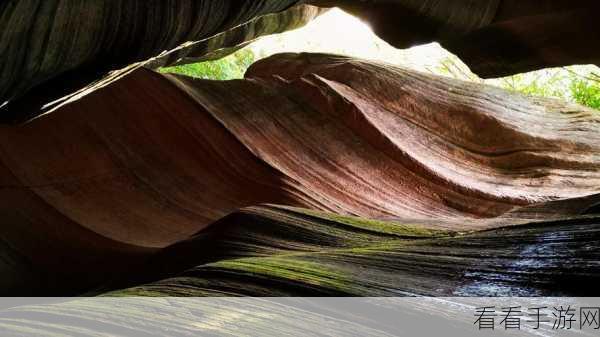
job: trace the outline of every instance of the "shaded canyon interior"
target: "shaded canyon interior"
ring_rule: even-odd
[[[600,274],[600,113],[590,108],[551,99],[529,97],[493,87],[434,76],[387,64],[327,54],[280,54],[255,62],[242,80],[212,81],[159,73],[156,68],[222,58],[262,36],[300,27],[335,5],[368,22],[377,34],[399,49],[436,40],[482,77],[496,77],[548,67],[600,63],[600,33],[596,18],[600,5],[597,1],[469,0],[446,1],[272,0],[96,0],[6,1],[0,3],[0,291],[3,295],[300,296],[552,296],[599,295]]]

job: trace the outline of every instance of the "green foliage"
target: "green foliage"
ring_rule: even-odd
[[[598,68],[587,66],[578,66],[548,69],[525,73],[497,79],[483,80],[473,73],[455,55],[450,55],[441,61],[439,66],[430,71],[437,74],[472,82],[491,84],[509,90],[532,96],[550,97],[578,103],[596,109],[600,109],[600,76],[592,72]]]
[[[221,80],[239,79],[243,77],[246,70],[255,60],[255,56],[251,49],[242,49],[224,58],[217,60],[183,65],[164,68],[162,68],[158,71],[166,73],[174,73],[202,79]]]
[[[595,108],[600,110],[600,82],[593,81],[582,79],[575,79],[571,84],[570,88],[573,99],[580,104]]]

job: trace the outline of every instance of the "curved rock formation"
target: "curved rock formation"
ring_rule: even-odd
[[[113,81],[142,66],[154,67],[217,58],[242,46],[262,35],[277,33],[302,26],[320,13],[318,8],[311,6],[298,6],[290,8],[297,0],[268,0],[264,1],[242,0],[126,1],[100,0],[92,4],[75,0],[7,1],[0,4],[0,49],[3,55],[0,70],[0,122],[23,121],[54,109]]]
[[[404,223],[417,223],[427,228],[469,231],[593,212],[600,186],[600,118],[593,110],[552,100],[532,99],[495,88],[435,77],[396,67],[329,55],[283,54],[259,62],[250,69],[245,80],[219,82],[193,79],[140,69],[48,115],[21,126],[0,126],[0,195],[5,202],[0,205],[0,214],[8,225],[0,234],[2,253],[3,291],[36,292],[59,294],[89,291],[115,279],[136,278],[123,272],[170,245],[185,239],[239,208],[265,203],[271,203]],[[304,237],[299,228],[293,228],[290,246]],[[273,223],[272,231],[289,227],[286,221]],[[257,233],[238,245],[251,245]],[[596,230],[582,224],[581,233]],[[577,197],[577,203],[558,200]],[[170,264],[185,257],[173,256]],[[194,248],[209,246],[205,240]],[[581,262],[586,266],[595,256]]]
[[[265,0],[261,1],[219,0],[147,1],[100,0],[90,4],[75,0],[4,1],[0,6],[0,48],[3,56],[0,68],[0,122],[21,122],[53,110],[121,77],[137,68],[186,63],[220,57],[244,45],[257,37],[299,27],[318,15],[321,10],[306,3],[322,6],[338,6],[366,20],[380,36],[392,44],[402,48],[435,40],[460,57],[481,77],[497,77],[547,67],[586,63],[600,64],[600,33],[596,27],[596,18],[600,5],[596,0],[569,1],[565,0],[540,1],[534,0],[486,0],[482,1],[396,0],[361,1],[357,0]]]
[[[460,232],[433,228],[425,224],[376,221],[279,206],[248,208],[224,218],[192,238],[164,250],[154,258],[145,271],[147,275],[159,281],[119,291],[108,295],[197,296],[401,296],[592,296],[599,294],[596,284],[600,279],[600,223],[598,217],[592,217],[541,223],[477,232]]]
[[[160,280],[93,298],[57,299],[33,299],[26,305],[21,301],[4,300],[0,309],[0,335],[5,336],[41,336],[70,334],[79,336],[118,335],[161,335],[192,336],[210,333],[236,335],[243,331],[267,335],[302,335],[322,331],[337,335],[355,335],[359,330],[369,336],[408,336],[406,326],[396,321],[408,313],[453,325],[462,324],[465,334],[477,332],[468,318],[491,299],[421,297],[413,299],[382,298],[382,296],[426,295],[483,296],[597,295],[599,276],[600,220],[597,216],[471,233],[429,229],[408,224],[373,221],[281,206],[264,206],[248,208],[227,216],[194,237],[164,250],[141,271],[129,270],[129,275],[139,276],[145,272]],[[367,299],[265,298],[230,297],[239,295],[268,296],[381,296]],[[551,306],[557,298],[535,299],[536,307]],[[494,303],[514,305],[518,298],[493,299]],[[204,299],[189,299],[184,296],[212,296]],[[414,334],[428,330],[419,325]],[[390,319],[374,320],[378,314]],[[531,330],[533,335],[539,335],[541,330]],[[529,297],[524,303],[531,305],[533,300]],[[586,305],[579,299],[578,305]]]

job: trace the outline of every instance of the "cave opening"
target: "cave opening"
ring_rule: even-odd
[[[241,79],[252,63],[278,53],[321,53],[342,55],[357,58],[382,62],[418,71],[481,84],[487,84],[531,96],[555,98],[563,101],[577,103],[596,109],[600,109],[600,68],[592,64],[549,68],[497,78],[484,79],[475,74],[459,58],[435,42],[404,49],[395,48],[375,34],[368,24],[339,8],[332,8],[303,27],[279,34],[262,37],[248,46],[222,59],[170,67],[160,68],[159,72],[180,74],[197,78],[216,80]]]
[[[487,0],[483,1],[336,1],[252,0],[104,1],[49,0],[0,2],[0,103],[0,276],[0,295],[213,296],[535,296],[600,295],[600,247],[600,34],[596,26],[597,2]],[[345,9],[314,7],[333,2]]]

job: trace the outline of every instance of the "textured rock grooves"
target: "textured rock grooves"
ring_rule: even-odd
[[[321,13],[322,9],[312,6],[299,5],[292,7],[297,0],[176,0],[158,1],[136,0],[99,0],[92,3],[79,0],[34,0],[30,1],[5,1],[0,4],[0,48],[3,62],[0,66],[0,122],[20,122],[55,109],[119,78],[140,67],[155,67],[218,58],[242,47],[258,37],[300,27]]]
[[[131,292],[210,294],[229,292],[243,281],[248,294],[484,294],[468,280],[489,280],[501,294],[571,294],[577,291],[562,285],[568,271],[570,279],[597,279],[597,219],[579,214],[594,213],[600,190],[600,117],[590,109],[549,100],[533,100],[494,88],[434,77],[395,67],[329,55],[283,54],[258,62],[249,71],[245,80],[219,82],[198,80],[139,69],[113,83],[24,126],[0,126],[0,216],[6,223],[0,237],[2,289],[5,293],[74,294],[97,289],[115,289],[164,278],[158,285],[134,288]],[[327,212],[316,216],[307,210],[260,207],[227,216],[238,209],[266,203],[286,205]],[[370,283],[349,271],[358,265],[376,272],[389,267]],[[478,233],[471,232],[497,227],[566,218],[572,220]],[[572,255],[571,266],[559,265],[556,254],[563,248]],[[435,266],[419,275],[418,266]],[[323,277],[335,283],[322,286]],[[230,262],[234,256],[250,259]]]
[[[394,296],[416,295],[437,296],[518,296],[583,295],[599,294],[596,285],[599,280],[600,221],[597,217],[507,228],[466,234],[453,231],[429,229],[409,224],[372,221],[280,206],[248,208],[222,219],[190,240],[179,243],[163,251],[151,261],[151,272],[159,281],[116,292],[109,295],[228,296]]]
[[[368,22],[378,34],[390,43],[400,48],[436,41],[460,57],[478,74],[484,77],[497,77],[547,67],[589,63],[600,64],[600,32],[597,28],[596,14],[600,9],[600,3],[595,0],[548,0],[541,3],[537,0],[463,0],[451,1],[429,0],[311,0],[307,1],[287,0],[97,0],[92,4],[79,0],[32,0],[28,1],[3,1],[0,5],[0,47],[3,62],[0,66],[0,122],[21,122],[56,109],[140,67],[154,68],[159,66],[184,63],[220,57],[261,36],[300,27],[323,11],[316,6],[339,6]]]

